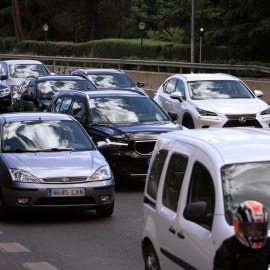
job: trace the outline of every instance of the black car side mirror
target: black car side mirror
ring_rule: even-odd
[[[178,119],[178,114],[176,112],[170,111],[169,110],[168,114],[170,117],[172,121],[174,121]]]
[[[146,84],[143,82],[137,82],[138,87],[140,87],[140,88],[144,86]]]
[[[3,74],[2,74],[0,78],[2,80],[6,80],[7,79],[7,75]]]

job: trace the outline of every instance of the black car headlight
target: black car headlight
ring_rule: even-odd
[[[105,140],[108,144],[110,146],[128,146],[128,142],[126,141],[121,141],[114,139],[110,138],[106,138],[106,140]]]
[[[201,116],[217,116],[217,114],[213,112],[208,111],[197,108],[196,109]]]
[[[8,88],[3,88],[5,89],[0,89],[0,95],[10,94],[8,93],[10,93],[10,89]]]
[[[270,114],[270,107],[268,107],[268,108],[262,111],[261,114],[261,115],[265,115]]]

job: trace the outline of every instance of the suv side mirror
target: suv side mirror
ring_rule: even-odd
[[[169,96],[173,99],[177,99],[181,102],[183,102],[183,97],[181,93],[179,92],[174,92]]]
[[[263,97],[263,92],[259,90],[254,90],[254,94],[255,94],[257,98],[259,98]]]
[[[178,119],[178,114],[176,112],[170,111],[169,110],[168,114],[170,117],[172,121],[174,121]]]
[[[146,84],[143,82],[137,82],[138,87],[140,87],[140,88],[144,86]]]
[[[7,75],[3,74],[2,74],[0,78],[0,80],[6,80],[7,79]]]

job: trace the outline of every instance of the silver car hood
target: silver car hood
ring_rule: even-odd
[[[3,153],[2,156],[10,169],[18,169],[26,171],[34,175],[39,178],[61,177],[70,176],[68,177],[85,176],[92,176],[95,171],[101,167],[107,164],[103,156],[97,151],[86,151],[82,152],[48,152],[26,153]]]

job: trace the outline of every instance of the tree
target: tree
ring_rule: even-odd
[[[12,0],[12,9],[13,13],[14,27],[16,39],[17,42],[21,41],[25,39],[24,37],[24,33],[21,22],[20,13],[18,2],[17,0]]]

